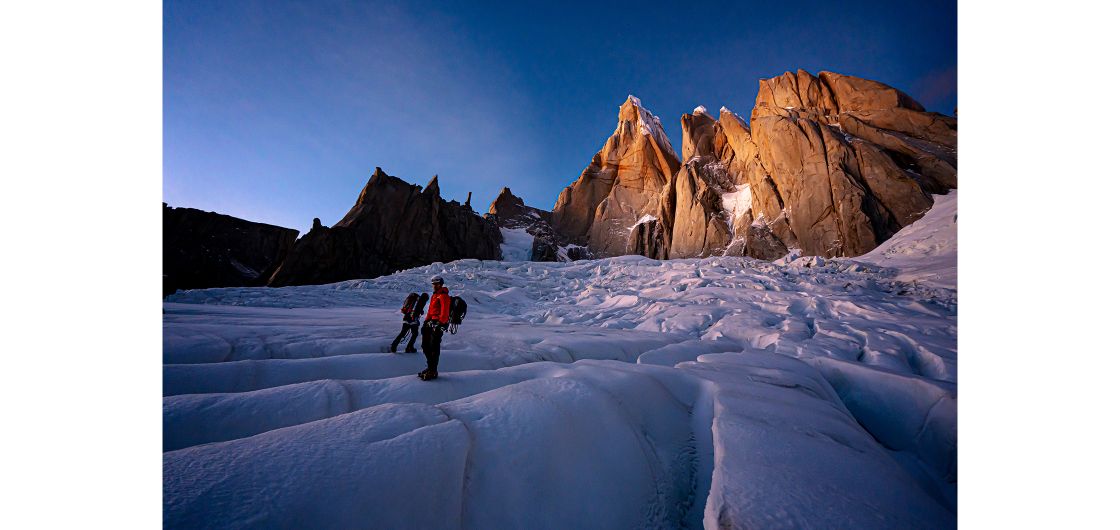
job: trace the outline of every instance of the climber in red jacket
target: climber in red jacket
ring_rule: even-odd
[[[427,368],[418,374],[421,379],[427,381],[438,377],[437,369],[440,353],[440,345],[444,331],[448,328],[450,318],[450,298],[448,290],[444,285],[443,277],[437,276],[431,279],[433,293],[427,314],[426,320],[422,329],[422,348],[427,361]]]

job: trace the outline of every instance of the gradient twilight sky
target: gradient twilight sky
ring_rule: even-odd
[[[551,210],[559,191],[576,179],[616,126],[618,106],[632,93],[661,120],[679,156],[681,115],[702,104],[715,114],[722,105],[748,118],[761,79],[802,68],[812,73],[827,70],[877,80],[902,89],[931,110],[951,115],[956,105],[957,9],[954,1],[902,2],[541,2],[391,2],[173,1],[164,2],[164,201],[173,206],[192,207],[307,231],[314,216],[331,226],[347,212],[375,167],[420,186],[439,173],[442,197],[462,201],[473,190],[472,206],[481,214],[506,184],[532,206]]]

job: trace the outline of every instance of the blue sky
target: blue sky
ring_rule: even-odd
[[[630,93],[661,119],[675,148],[680,151],[679,116],[702,104],[714,111],[723,105],[747,117],[757,92],[758,80],[801,68],[814,73],[827,70],[878,80],[906,91],[931,110],[951,115],[956,105],[956,2],[639,2],[444,2],[428,4],[407,2],[168,1],[164,3],[164,201],[307,231],[314,217],[333,225],[351,206],[375,167],[421,186],[438,173],[443,197],[462,201],[474,191],[473,207],[482,213],[504,185],[534,206],[550,210],[559,192],[577,177],[615,127],[618,107]]]

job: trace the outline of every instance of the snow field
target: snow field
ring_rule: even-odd
[[[225,347],[216,339],[219,325],[207,324],[197,346],[204,351],[222,351],[243,343],[243,336],[260,336],[274,331],[279,337],[300,337],[309,344],[319,344],[322,355],[297,358],[250,359],[224,362],[164,365],[164,395],[243,392],[324,379],[377,379],[417,374],[424,366],[423,354],[384,353],[400,328],[400,313],[394,310],[365,310],[359,315],[351,309],[290,309],[278,323],[274,309],[254,317],[256,308],[228,308],[223,314],[240,313],[227,333]],[[628,331],[610,334],[601,329],[529,324],[503,315],[476,315],[471,307],[467,318],[487,319],[482,322],[467,322],[456,335],[446,334],[441,348],[440,371],[489,370],[531,362],[544,361],[571,362],[580,359],[610,359],[633,362],[645,351],[683,340],[684,336],[644,331]],[[311,321],[328,316],[341,323],[350,318],[365,323],[371,349],[379,353],[327,354],[328,351],[344,351],[336,343],[352,346],[357,340],[347,334],[336,340],[329,337],[340,328],[348,332],[359,325],[318,326],[286,323],[307,313]],[[182,304],[166,304],[165,322],[176,323]],[[185,348],[186,339],[176,335],[176,347]],[[277,348],[263,351],[289,352]],[[406,342],[397,349],[403,353]],[[371,321],[370,314],[380,318]]]
[[[214,289],[179,292],[165,302],[164,429],[165,527],[401,527],[670,528],[731,527],[938,528],[954,526],[956,483],[956,289],[946,274],[921,270],[922,259],[938,268],[955,263],[955,244],[930,245],[929,227],[892,238],[893,258],[826,259],[794,256],[773,263],[730,257],[660,261],[635,256],[566,263],[484,262],[465,260],[413,269],[385,277],[319,286]],[[435,273],[470,304],[467,320],[457,335],[445,335],[439,380],[424,383],[414,376],[424,365],[422,354],[385,353],[400,327],[399,303],[409,291],[421,290]],[[953,197],[939,200],[929,215],[944,217]]]
[[[955,525],[955,514],[925,492],[917,481],[849,415],[829,384],[808,364],[782,356],[756,352],[701,355],[696,361],[683,363],[677,368],[715,382],[713,435],[715,465],[704,517],[704,528],[945,528]]]
[[[857,258],[861,261],[894,268],[898,271],[896,279],[903,282],[919,282],[940,287],[956,288],[957,258],[957,190],[952,190],[946,195],[934,196],[935,204],[923,217],[901,230],[889,240],[869,253]]]
[[[409,355],[411,370],[407,376],[364,379],[324,379],[244,392],[192,394],[170,396],[164,399],[164,450],[172,450],[217,441],[225,441],[249,436],[275,429],[322,419],[385,403],[410,402],[436,404],[450,401],[534,378],[553,377],[566,374],[562,366],[547,362],[536,362],[507,368],[461,371],[441,370],[441,385],[431,385],[418,381],[414,374],[423,368],[423,356]]]
[[[701,526],[821,526],[859,528],[945,527],[953,515],[925,493],[876,441],[858,426],[827,382],[809,366],[794,359],[759,352],[706,355],[673,369],[604,361],[581,361],[573,364],[535,363],[502,370],[452,373],[435,389],[413,377],[399,378],[372,395],[395,395],[396,401],[321,420],[227,442],[208,444],[165,453],[165,507],[170,527],[192,526],[231,520],[257,527],[297,522],[316,527],[422,526],[429,527],[590,527],[697,528]],[[299,399],[292,394],[274,397],[273,402]],[[397,458],[409,463],[401,466],[379,460]],[[444,399],[472,393],[472,397],[439,403]],[[262,488],[260,484],[283,484],[284,488]],[[407,390],[419,401],[410,404]]]
[[[867,431],[887,449],[908,454],[914,460],[905,462],[937,499],[955,508],[955,488],[947,486],[956,484],[957,440],[957,404],[955,386],[913,376],[885,373],[880,369],[829,358],[815,358],[811,362],[836,391],[846,407]]]
[[[251,526],[370,527],[537,527],[544,528],[617,527],[674,528],[691,526],[685,519],[704,498],[696,493],[697,450],[688,415],[699,388],[698,382],[668,368],[653,371],[620,362],[585,361],[574,365],[541,364],[534,371],[551,376],[517,382],[473,396],[441,404],[393,403],[232,441],[208,444],[165,453],[165,514],[170,526],[209,526],[214,521],[247,523]],[[283,488],[262,488],[260,484],[284,484]],[[340,502],[347,505],[339,510],[328,508]]]

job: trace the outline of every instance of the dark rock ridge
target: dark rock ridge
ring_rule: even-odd
[[[263,286],[295,242],[299,232],[293,229],[249,221],[226,215],[189,208],[173,208],[163,203],[163,295],[171,294],[180,289],[255,286]]]
[[[362,190],[356,203],[338,223],[328,228],[318,224],[296,242],[293,249],[272,276],[268,285],[281,286],[330,283],[355,278],[372,278],[431,263],[467,259],[495,260],[500,257],[501,233],[495,223],[478,215],[469,206],[442,199],[439,193],[438,178],[434,176],[424,189],[384,173],[379,166]]]
[[[618,128],[579,178],[561,193],[554,209],[553,224],[560,235],[587,244],[596,258],[632,252],[660,259],[728,254],[774,259],[797,247],[804,255],[849,256],[863,255],[924,214],[932,205],[932,196],[956,188],[956,118],[925,111],[921,104],[901,91],[878,82],[827,72],[814,76],[802,70],[761,81],[749,125],[725,107],[717,120],[702,107],[681,117],[683,163],[678,162],[657,120],[631,95],[620,109]]]
[[[512,193],[509,187],[504,187],[496,198],[491,204],[488,212],[485,217],[492,219],[502,228],[531,228],[535,230],[544,230],[551,231],[550,221],[552,216],[552,212],[525,205],[524,201]]]

